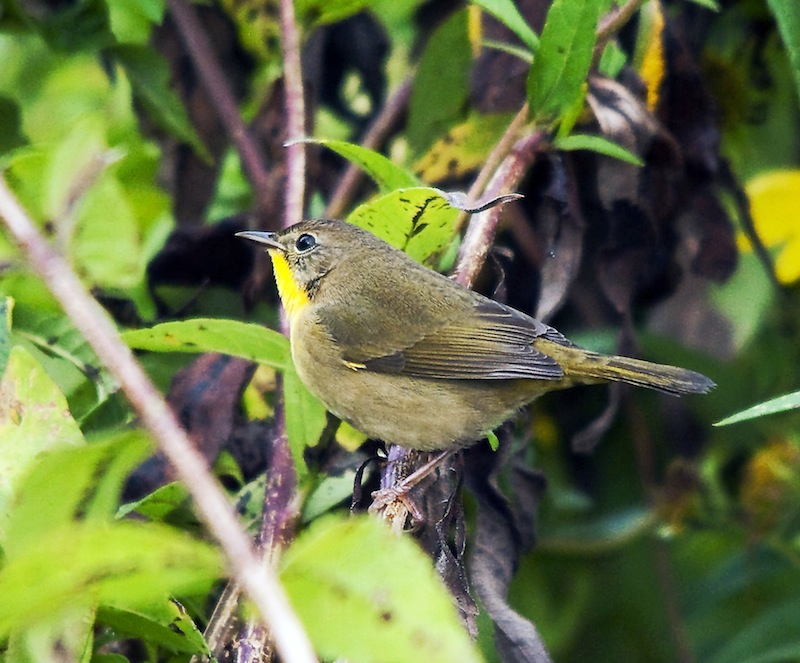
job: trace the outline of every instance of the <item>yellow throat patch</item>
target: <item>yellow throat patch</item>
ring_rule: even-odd
[[[276,249],[269,249],[269,254],[272,262],[274,275],[279,295],[291,321],[309,301],[307,293],[299,286],[292,273],[289,265],[283,253]]]

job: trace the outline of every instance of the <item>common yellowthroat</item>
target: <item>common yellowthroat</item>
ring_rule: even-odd
[[[715,383],[694,371],[624,357],[604,355],[579,348],[555,329],[519,311],[474,292],[425,267],[368,232],[346,222],[334,220],[308,220],[277,233],[248,231],[236,235],[266,246],[272,261],[278,291],[289,318],[292,357],[301,380],[329,411],[371,437],[408,448],[430,451],[466,446],[476,442],[543,393],[576,385],[618,381],[674,394],[706,393]]]

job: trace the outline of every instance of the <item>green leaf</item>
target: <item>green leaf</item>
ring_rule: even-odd
[[[644,163],[640,157],[619,145],[601,136],[582,134],[572,134],[568,136],[556,138],[553,142],[553,146],[558,149],[566,151],[583,150],[590,150],[638,166],[643,166]]]
[[[548,126],[559,120],[585,93],[585,83],[591,63],[596,36],[595,32],[600,11],[600,0],[554,0],[548,12],[537,53],[530,71],[527,84],[531,115],[535,122],[542,126]]]
[[[800,95],[800,4],[795,0],[768,0],[768,4],[776,19],[781,37],[788,52],[791,68],[794,74],[798,95]]]
[[[14,335],[18,340],[23,339],[48,356],[65,362],[80,371],[93,386],[96,396],[95,404],[101,404],[117,391],[117,384],[111,375],[100,363],[95,353],[84,337],[74,326],[71,320],[63,314],[53,314],[39,311],[32,307],[20,305],[15,310]]]
[[[800,636],[796,628],[798,611],[800,611],[800,601],[792,599],[766,608],[739,629],[710,660],[710,663],[777,663],[800,660]]]
[[[136,97],[148,111],[154,121],[162,128],[171,133],[180,140],[191,145],[197,154],[206,160],[210,160],[211,156],[193,127],[182,103],[170,85],[170,74],[166,61],[152,49],[135,45],[120,45],[108,50],[124,69]]]
[[[371,232],[396,248],[403,250],[415,259],[422,262],[443,249],[453,237],[458,210],[451,205],[443,192],[434,188],[420,187],[416,188],[396,190],[382,197],[361,205],[348,216],[348,221]]]
[[[213,547],[174,529],[149,523],[131,522],[106,523],[87,521],[54,528],[46,531],[22,551],[8,556],[0,574],[0,639],[12,630],[46,622],[82,606],[109,605],[128,610],[150,605],[170,593],[188,592],[207,589],[208,583],[222,573],[220,556]]]
[[[371,4],[373,0],[296,0],[295,5],[298,21],[309,27],[328,24],[340,21],[357,13]]]
[[[471,0],[471,2],[496,18],[517,35],[530,50],[535,52],[539,44],[539,38],[527,23],[512,0]]]
[[[162,323],[150,328],[130,331],[121,335],[130,348],[160,352],[185,352],[192,353],[217,352],[258,362],[283,370],[290,364],[289,343],[288,339],[276,331],[256,324],[224,319],[203,318]]]
[[[296,470],[301,480],[306,467],[303,455],[306,446],[314,446],[318,443],[323,430],[326,424],[326,409],[308,390],[301,381],[292,364],[287,366],[283,374],[283,388],[286,431]]]
[[[432,183],[443,180],[451,180],[464,177],[484,163],[488,155],[508,127],[513,118],[512,114],[494,114],[486,115],[475,113],[465,122],[453,128],[445,135],[437,140],[425,154],[419,159],[414,168],[426,182]]]
[[[616,78],[627,62],[628,58],[626,52],[614,41],[607,43],[603,51],[598,67],[600,73],[609,78]]]
[[[604,554],[622,547],[651,531],[657,521],[657,515],[654,511],[640,507],[633,507],[587,523],[564,525],[550,531],[541,533],[538,545],[542,551],[561,554],[591,555]]]
[[[432,143],[453,126],[465,119],[468,102],[470,69],[472,65],[472,54],[468,36],[466,11],[459,11],[438,27],[428,39],[415,76],[410,102],[407,137],[413,152],[419,154],[428,148]]]
[[[135,610],[110,607],[99,607],[97,614],[97,621],[111,627],[118,633],[129,637],[140,638],[150,644],[154,644],[167,649],[172,652],[210,655],[210,650],[201,632],[181,604],[166,598]]]
[[[84,441],[81,431],[69,412],[66,400],[58,388],[32,356],[24,349],[18,346],[11,349],[6,370],[0,385],[0,541],[3,537],[11,495],[17,491],[19,479],[44,451],[61,447],[82,445]]]
[[[689,1],[706,8],[716,12],[722,11],[717,1],[718,0],[689,0]]]
[[[349,161],[362,168],[378,185],[382,192],[388,192],[395,189],[418,186],[420,182],[417,178],[376,151],[344,141],[321,139],[308,139],[302,142],[324,146],[334,151]]]
[[[49,531],[79,518],[107,520],[116,510],[124,482],[131,470],[151,453],[151,444],[143,431],[132,430],[119,433],[106,441],[76,448],[56,449],[37,457],[36,463],[22,479],[14,493],[14,501],[8,515],[3,546],[9,556],[16,554]]]
[[[381,661],[388,663],[427,661],[469,663],[480,659],[456,612],[452,599],[433,569],[431,562],[409,538],[395,536],[381,522],[367,517],[342,518],[326,517],[315,522],[295,540],[283,556],[281,577],[292,602],[306,628],[315,647],[324,659],[342,658],[365,663]]]
[[[751,407],[728,417],[714,424],[716,426],[723,426],[748,420],[771,414],[782,412],[800,407],[800,391],[796,391],[767,401]]]
[[[191,500],[187,490],[182,483],[172,482],[158,488],[144,497],[137,501],[124,504],[118,509],[116,516],[119,520],[133,513],[152,521],[163,522],[176,526],[181,526],[185,529],[190,525],[197,526],[197,519],[191,507]]]
[[[138,44],[147,44],[154,24],[162,23],[164,11],[164,0],[106,0],[108,5],[110,28],[119,43]]]

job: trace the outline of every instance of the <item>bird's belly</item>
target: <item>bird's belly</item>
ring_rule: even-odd
[[[410,448],[429,451],[469,445],[482,438],[489,431],[509,418],[536,395],[530,392],[535,380],[447,380],[415,378],[400,374],[379,373],[347,366],[340,359],[330,360],[336,353],[329,340],[305,338],[303,342],[303,353],[293,353],[296,368],[301,379],[311,392],[334,414],[370,437]]]

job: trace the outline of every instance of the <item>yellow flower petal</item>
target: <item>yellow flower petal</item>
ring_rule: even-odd
[[[784,243],[794,238],[800,238],[800,170],[785,170],[765,173],[754,178],[748,182],[745,188],[750,201],[751,212],[756,230],[763,243],[769,247]]]

